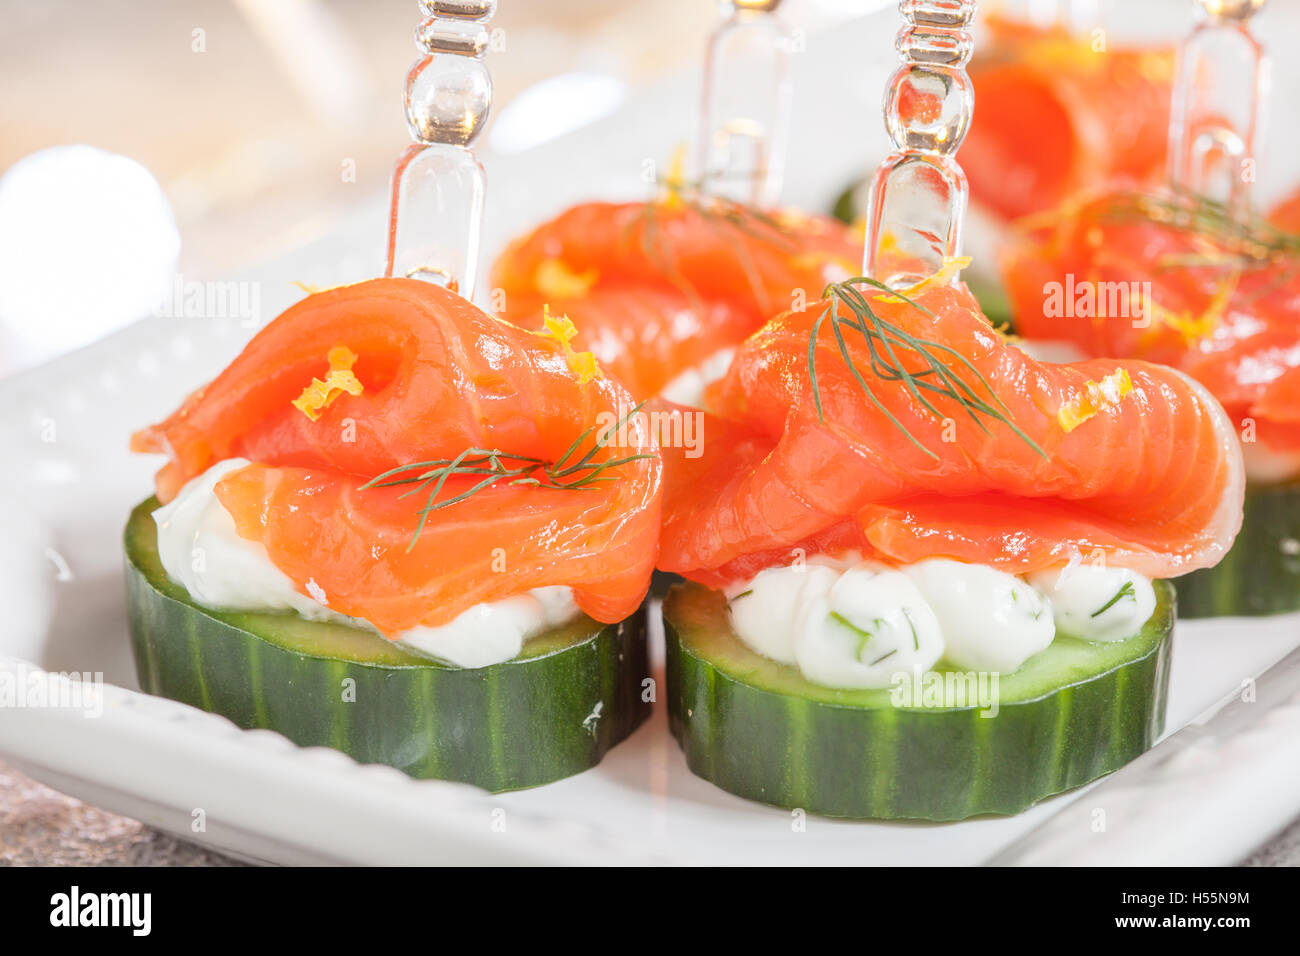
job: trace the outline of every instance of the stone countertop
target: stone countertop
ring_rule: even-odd
[[[239,866],[240,862],[172,837],[139,822],[93,807],[45,786],[0,761],[0,865],[67,866]]]

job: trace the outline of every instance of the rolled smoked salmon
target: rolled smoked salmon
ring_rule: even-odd
[[[1296,380],[1300,366],[1300,237],[1288,237],[1261,223],[1250,238],[1241,241],[1211,225],[1219,219],[1206,205],[1200,218],[1184,221],[1174,198],[1121,190],[1078,201],[1022,230],[1021,240],[1004,251],[1001,271],[1014,307],[1016,327],[1026,338],[1070,341],[1089,356],[1112,355],[1145,359],[1176,367],[1202,382],[1223,405],[1237,429],[1251,425],[1250,438],[1271,451],[1289,455],[1300,452],[1300,429],[1297,425]]]
[[[784,212],[765,213],[728,201],[709,198],[689,202],[670,198],[647,203],[588,203],[575,206],[513,243],[494,265],[492,283],[505,297],[504,315],[526,328],[539,327],[544,306],[571,317],[580,331],[574,346],[593,352],[605,370],[625,384],[637,399],[651,398],[678,375],[741,341],[775,313],[820,296],[827,282],[860,272],[863,243],[847,228],[831,219]]]
[[[1006,220],[1052,208],[1082,189],[1095,189],[1115,177],[1149,180],[1163,172],[1166,155],[1174,58],[1173,49],[1094,48],[1091,36],[1074,36],[1060,28],[1041,29],[992,15],[985,20],[992,42],[981,45],[969,68],[978,114],[961,148],[961,164],[967,175],[973,200]]]
[[[631,396],[614,379],[595,370],[575,371],[575,353],[566,338],[532,333],[486,314],[451,292],[414,279],[378,279],[310,295],[269,324],[222,373],[162,422],[134,435],[132,449],[169,455],[156,481],[159,500],[169,501],[184,483],[222,459],[242,457],[255,463],[223,478],[215,489],[243,538],[263,543],[271,560],[305,594],[326,594],[331,609],[369,621],[386,634],[449,622],[471,606],[550,585],[572,585],[579,607],[600,622],[618,622],[637,610],[650,582],[658,533],[661,466],[648,430],[635,418],[621,431],[629,447],[596,449],[593,463],[649,455],[609,467],[605,479],[574,491],[500,482],[431,515],[413,542],[419,502],[399,497],[407,487],[362,487],[369,479],[404,464],[454,458],[470,448],[496,449],[542,462],[559,462],[583,435],[595,435],[633,408]],[[342,346],[351,352],[360,394],[341,394],[311,418],[293,402],[310,382],[329,378],[331,351]],[[444,498],[468,490],[476,478],[454,473],[445,483]]]
[[[1065,366],[1037,361],[995,332],[965,288],[935,287],[919,293],[914,305],[860,286],[875,312],[926,346],[989,405],[999,401],[1018,432],[994,417],[978,426],[961,403],[940,394],[930,399],[944,417],[937,417],[901,382],[876,375],[863,337],[844,329],[851,365],[834,341],[826,300],[777,317],[744,343],[710,399],[718,414],[705,419],[703,456],[693,462],[666,449],[666,496],[660,567],[716,588],[748,577],[766,565],[789,562],[792,548],[812,553],[852,548],[892,564],[942,556],[1022,574],[1101,552],[1110,564],[1160,578],[1215,564],[1228,549],[1240,523],[1244,481],[1241,456],[1231,424],[1205,389],[1178,371],[1139,361],[1100,359]],[[902,367],[923,373],[922,355],[898,347]],[[810,378],[810,339],[815,328],[816,393]],[[856,376],[861,374],[872,390],[873,402]]]

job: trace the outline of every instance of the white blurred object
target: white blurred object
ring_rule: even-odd
[[[36,361],[89,343],[153,310],[168,287],[180,249],[180,236],[169,204],[153,174],[134,160],[84,144],[43,149],[15,163],[0,179],[0,331],[9,333],[29,360]]]
[[[345,129],[359,120],[366,105],[368,88],[366,72],[356,45],[335,11],[314,0],[280,0],[271,4],[258,0],[235,0],[235,5],[272,54],[276,62],[316,114],[333,126]]]
[[[499,114],[489,135],[489,145],[499,153],[521,152],[567,134],[614,113],[628,95],[628,85],[614,76],[590,71],[574,71],[553,76],[532,85],[516,96]]]

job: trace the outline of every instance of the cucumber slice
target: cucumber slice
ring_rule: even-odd
[[[294,614],[214,611],[194,605],[184,588],[167,578],[159,560],[153,511],[159,503],[153,498],[135,508],[125,530],[128,615],[139,682],[143,690],[223,715],[244,728],[272,728],[300,745],[333,747],[364,763],[389,764],[414,777],[465,781],[496,792],[544,784],[589,769],[648,717],[651,704],[642,700],[642,682],[650,674],[646,654],[644,613],[607,627],[585,616],[528,641],[519,658],[480,669],[459,668],[407,651],[376,634],[340,623],[308,621]]]
[[[757,801],[836,817],[948,821],[985,813],[1015,814],[1050,795],[1079,786],[1123,765],[1150,747],[1163,728],[1174,612],[1174,592],[1167,582],[1157,581],[1158,608],[1139,634],[1122,642],[1097,645],[1062,635],[1013,674],[1000,677],[997,716],[982,717],[979,706],[943,708],[893,705],[890,689],[847,692],[810,683],[795,669],[750,651],[731,631],[725,596],[694,583],[674,587],[664,604],[670,725],[693,772],[723,789]]]
[[[1247,483],[1242,528],[1231,549],[1219,564],[1175,579],[1180,617],[1189,618],[1219,616],[1260,616],[1300,610],[1300,481],[1273,484]]]

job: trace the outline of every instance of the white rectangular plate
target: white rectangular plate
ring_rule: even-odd
[[[57,709],[0,710],[0,750],[38,778],[78,797],[231,853],[273,862],[426,863],[590,862],[975,864],[988,859],[1080,794],[1066,794],[1015,818],[987,818],[946,825],[851,823],[811,818],[800,831],[790,813],[735,798],[692,776],[667,730],[661,701],[653,720],[590,772],[537,790],[492,796],[465,785],[414,781],[389,768],[361,767],[332,750],[300,750],[273,733],[240,731],[221,718],[136,691],[123,610],[120,533],[130,507],[149,492],[157,460],[126,453],[130,431],[163,416],[232,357],[256,327],[221,318],[151,318],[81,352],[0,384],[0,601],[7,619],[0,640],[0,667],[18,673],[34,664],[52,671],[102,671],[110,682],[99,718]],[[486,157],[490,179],[487,251],[498,249],[507,236],[581,198],[642,196],[644,160],[663,161],[692,134],[697,78],[686,75],[634,96],[617,115],[524,154]],[[796,112],[787,197],[810,208],[823,208],[851,176],[868,169],[886,148],[878,105],[893,58],[893,9],[809,40],[796,65]],[[1300,617],[1192,622],[1178,625],[1169,710],[1170,730],[1183,726],[1300,644]],[[301,295],[293,281],[325,286],[378,273],[386,211],[378,198],[331,235],[236,278],[259,283],[262,323]],[[1208,862],[1233,863],[1300,809],[1277,805],[1264,816],[1229,802],[1219,809],[1225,833]],[[1294,104],[1297,87],[1294,64],[1278,63],[1278,102]],[[1294,130],[1283,126],[1268,156],[1294,156]],[[1248,753],[1224,772],[1250,774]],[[1207,799],[1189,791],[1178,799]]]

